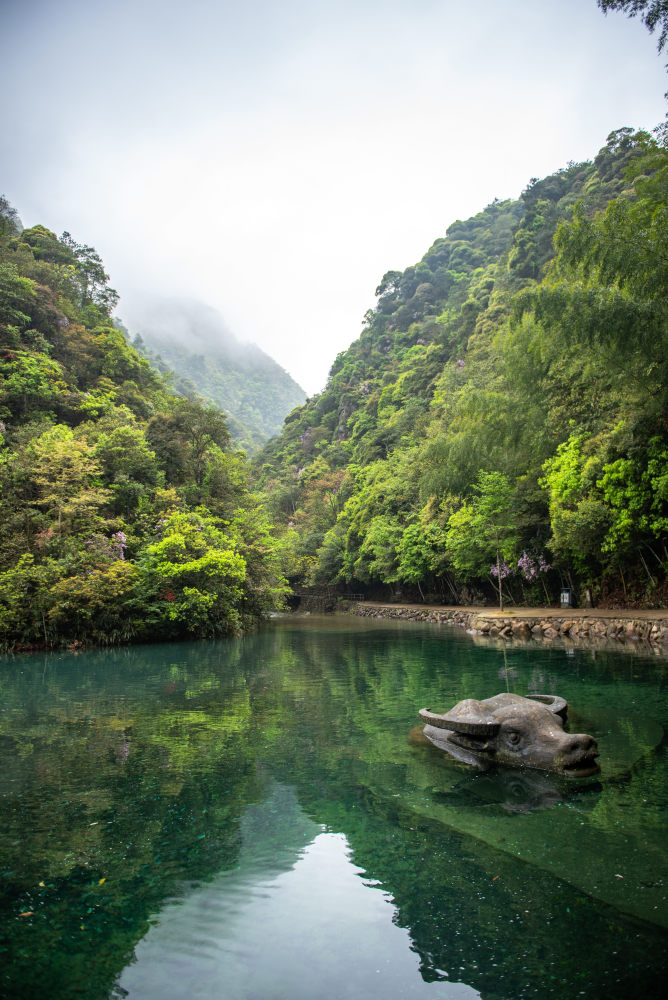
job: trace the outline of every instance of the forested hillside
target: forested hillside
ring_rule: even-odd
[[[132,342],[138,353],[147,358],[153,367],[164,373],[173,372],[172,385],[175,391],[188,395],[194,393],[225,412],[233,441],[251,454],[281,429],[285,415],[306,399],[306,395],[289,374],[256,345],[241,343],[227,330],[215,310],[193,301],[172,299],[149,303],[146,316]]]
[[[281,602],[284,587],[263,510],[247,485],[245,457],[231,449],[226,419],[218,409],[173,394],[158,373],[132,348],[110,317],[117,300],[98,253],[65,234],[60,238],[40,225],[25,229],[4,197],[0,206],[0,647],[71,642],[107,642],[235,633]]]
[[[334,360],[326,390],[289,414],[282,432],[255,460],[255,476],[271,512],[272,524],[248,484],[246,458],[231,447],[227,421],[218,408],[175,393],[110,317],[117,300],[96,250],[38,226],[25,230],[5,198],[0,201],[0,638],[3,647],[217,635],[238,631],[281,603],[286,587],[280,568],[288,565],[291,583],[421,599],[554,602],[565,583],[600,602],[665,604],[668,559],[667,236],[668,153],[664,135],[619,129],[591,163],[572,164],[543,180],[532,179],[518,201],[496,201],[470,220],[455,222],[414,267],[384,274],[360,338]]]
[[[282,434],[257,457],[257,475],[282,526],[284,547],[291,555],[291,580],[302,585],[343,585],[372,593],[454,601],[489,600],[556,601],[560,585],[572,585],[578,597],[613,603],[665,603],[668,521],[668,472],[666,276],[668,261],[668,154],[662,129],[655,136],[625,128],[613,133],[592,162],[573,163],[543,180],[533,178],[517,201],[494,202],[471,219],[455,222],[414,267],[384,274],[360,338],[334,360],[326,390],[289,414]]]

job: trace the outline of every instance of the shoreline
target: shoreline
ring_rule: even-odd
[[[573,640],[612,640],[622,643],[634,643],[644,642],[663,648],[668,647],[668,610],[612,610],[608,609],[516,608],[501,610],[482,606],[474,607],[363,602],[355,604],[349,611],[355,616],[420,621],[438,624],[450,624],[465,628],[469,633],[507,639],[550,639],[565,638]]]

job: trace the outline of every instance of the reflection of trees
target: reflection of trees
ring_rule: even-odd
[[[153,647],[135,651],[98,652],[77,660],[56,657],[14,674],[5,689],[7,711],[0,732],[9,792],[0,799],[0,842],[6,875],[2,902],[5,949],[12,956],[2,977],[3,996],[42,997],[47,979],[52,996],[104,997],[148,926],[148,919],[184,881],[203,878],[235,864],[239,845],[239,818],[248,802],[263,796],[263,783],[256,774],[252,747],[247,744],[248,700],[244,677],[237,668],[238,648],[232,643],[212,643],[205,646]],[[175,663],[162,662],[165,652]]]
[[[479,778],[434,754],[417,756],[406,749],[405,738],[416,707],[429,702],[446,706],[479,689],[481,683],[498,684],[498,656],[487,650],[486,663],[431,636],[416,646],[408,636],[394,633],[379,644],[372,635],[337,645],[324,663],[313,637],[286,635],[290,662],[302,664],[303,672],[286,676],[280,698],[294,703],[279,741],[284,755],[271,753],[274,773],[297,780],[300,800],[316,819],[345,832],[354,849],[354,861],[395,897],[401,925],[408,927],[422,957],[424,978],[440,978],[439,969],[486,991],[485,996],[521,994],[528,981],[549,997],[549,980],[578,983],[583,949],[591,958],[591,974],[606,996],[621,995],[642,980],[650,991],[659,980],[655,962],[648,970],[643,955],[649,941],[658,945],[663,933],[650,927],[613,957],[607,943],[616,935],[628,937],[628,926],[616,908],[589,900],[594,874],[586,870],[599,846],[605,845],[607,869],[634,854],[647,871],[654,865],[645,852],[644,805],[632,790],[647,787],[647,775],[637,776],[631,766],[657,742],[651,725],[637,725],[630,734],[620,723],[619,706],[639,697],[636,681],[621,657],[599,655],[588,688],[581,682],[592,664],[581,654],[575,664],[550,648],[529,657],[510,653],[516,691],[527,694],[540,676],[595,716],[601,704],[616,707],[614,740],[610,711],[604,719],[609,769],[615,769],[616,783],[593,783],[590,792],[535,775]],[[553,859],[546,851],[541,871],[540,843],[549,836],[557,837],[574,839],[568,881],[562,881],[549,872]],[[545,810],[538,825],[508,827],[518,838],[493,834],[504,812],[512,823],[525,808]],[[652,905],[636,895],[632,904],[651,915]],[[619,830],[632,806],[635,813],[632,829]],[[462,828],[476,837],[474,841],[451,828],[465,818]],[[656,841],[653,857],[661,867],[661,844]],[[342,731],[354,746],[340,745]],[[309,678],[307,703],[304,692],[304,672]],[[564,804],[552,817],[549,806]]]
[[[6,876],[2,903],[7,954],[1,989],[8,995],[41,998],[46,974],[54,999],[78,991],[84,999],[105,996],[155,914],[183,885],[238,864],[242,828],[247,840],[265,837],[271,854],[274,834],[253,824],[249,803],[262,801],[273,778],[294,789],[311,820],[347,834],[357,864],[395,898],[398,922],[410,930],[426,979],[448,978],[471,983],[487,997],[519,995],[530,984],[547,997],[552,986],[564,996],[564,982],[578,984],[583,950],[588,954],[587,973],[608,997],[622,996],[622,987],[650,995],[659,978],[655,962],[648,970],[645,953],[661,954],[657,933],[648,925],[634,938],[621,914],[535,865],[543,838],[571,837],[586,867],[592,845],[612,843],[610,859],[634,855],[634,888],[647,866],[646,829],[660,829],[659,773],[642,727],[621,732],[617,755],[629,763],[587,796],[558,788],[564,806],[523,815],[523,793],[533,807],[549,805],[553,789],[533,780],[523,789],[487,779],[406,741],[421,706],[444,708],[467,696],[488,696],[499,688],[500,651],[476,647],[463,635],[434,628],[313,621],[303,627],[287,620],[238,640],[92,652],[79,657],[26,658],[6,676],[0,742],[7,794],[0,798],[0,844]],[[621,656],[568,657],[549,647],[527,653],[515,647],[506,650],[512,687],[523,695],[545,680],[593,720],[597,712],[657,695],[646,666],[640,680]],[[613,934],[628,940],[616,959],[605,944]]]
[[[647,962],[647,955],[661,956],[662,932],[642,925],[642,933],[629,941],[629,924],[611,907],[592,907],[589,897],[574,892],[571,886],[543,872],[527,869],[506,855],[485,847],[388,802],[367,796],[338,820],[354,849],[353,860],[392,897],[397,908],[397,922],[408,929],[421,960],[421,973],[426,980],[446,979],[469,983],[486,998],[537,995],[544,997],[575,995],[579,988],[596,991],[596,995],[619,998],[645,991],[650,996],[656,989],[666,965],[660,957]],[[625,942],[615,957],[609,942]]]

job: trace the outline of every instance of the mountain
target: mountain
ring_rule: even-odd
[[[188,395],[194,392],[228,414],[233,439],[251,454],[265,442],[280,431],[285,416],[296,406],[304,403],[307,395],[285,370],[255,344],[240,343],[227,328],[219,312],[204,304],[187,298],[150,301],[143,309],[133,345],[157,369],[165,373],[171,369],[174,373],[173,385],[176,391]]]
[[[231,445],[227,422],[220,409],[173,393],[168,384],[129,343],[110,316],[117,300],[97,251],[64,233],[60,238],[40,224],[25,230],[4,196],[0,200],[0,648],[210,637],[238,633],[281,604],[285,588],[270,526],[256,494],[249,490],[246,457]]]
[[[367,312],[362,335],[334,360],[325,390],[288,415],[284,429],[254,460],[256,475],[283,530],[283,546],[292,553],[291,579],[300,585],[347,585],[357,591],[453,601],[491,600],[554,601],[565,584],[581,598],[620,603],[664,602],[668,549],[668,411],[667,220],[668,154],[664,136],[622,128],[613,133],[592,162],[574,163],[543,179],[532,178],[518,200],[496,201],[468,220],[454,222],[413,267],[385,273],[376,290],[376,306]]]

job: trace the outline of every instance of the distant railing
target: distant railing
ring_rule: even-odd
[[[294,590],[291,597],[299,600],[299,606],[303,605],[310,610],[326,611],[328,609],[333,610],[338,602],[347,602],[358,603],[364,600],[364,595],[360,593],[343,594],[332,591],[298,590]]]

